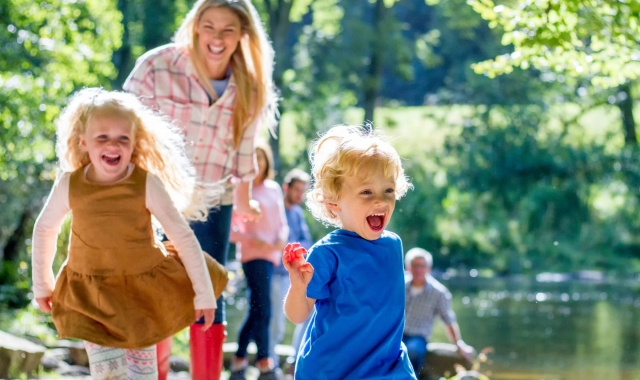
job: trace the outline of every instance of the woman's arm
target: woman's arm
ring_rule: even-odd
[[[281,187],[277,185],[277,190],[276,192],[277,196],[276,201],[278,205],[278,210],[279,224],[280,226],[278,234],[278,240],[275,245],[277,250],[283,250],[286,245],[288,241],[289,235],[289,228],[286,216],[284,202],[284,196]]]
[[[257,164],[255,152],[256,148],[257,129],[261,122],[261,117],[258,117],[255,121],[250,124],[245,130],[235,155],[234,166],[231,174],[232,174],[236,183],[240,182],[245,183],[251,182],[257,173]]]
[[[152,64],[142,57],[137,61],[133,70],[123,85],[123,90],[138,96],[141,101],[147,106],[155,110],[159,109],[156,99],[155,79],[155,75]]]
[[[68,197],[69,193],[69,173],[65,173],[55,183],[43,209],[37,219],[34,228],[32,242],[32,276],[34,296],[40,307],[44,312],[51,312],[51,298],[55,285],[55,277],[52,268],[57,246],[57,238],[62,224],[66,216],[70,210]]]
[[[253,221],[260,218],[262,214],[259,204],[259,202],[251,199],[251,182],[240,182],[237,186],[235,192],[234,211],[246,217],[249,221]]]
[[[234,164],[232,170],[233,182],[237,184],[234,205],[237,212],[244,215],[250,220],[254,220],[261,217],[261,212],[258,201],[252,200],[251,189],[251,182],[257,174],[256,147],[257,130],[261,118],[259,117],[247,127],[244,132],[233,160]]]

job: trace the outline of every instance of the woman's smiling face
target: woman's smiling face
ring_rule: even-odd
[[[234,11],[226,7],[212,7],[203,12],[197,25],[198,45],[203,58],[210,73],[221,73],[225,74],[232,55],[238,47],[241,38],[243,34],[240,18]],[[223,79],[221,78],[211,78],[214,79]]]

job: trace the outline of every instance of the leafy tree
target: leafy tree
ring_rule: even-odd
[[[637,145],[637,140],[633,110],[632,81],[640,76],[640,46],[637,37],[640,33],[640,3],[636,1],[614,0],[577,0],[555,1],[551,0],[531,1],[518,0],[513,2],[497,3],[492,0],[471,0],[470,5],[494,28],[504,29],[503,44],[512,44],[514,51],[474,65],[475,71],[493,77],[500,74],[512,72],[515,67],[525,69],[533,67],[543,71],[555,71],[575,77],[585,78],[599,88],[610,88],[617,87],[619,92],[616,102],[621,112],[626,144]]]
[[[308,139],[313,137],[316,129],[306,127],[310,121],[312,126],[326,126],[329,118],[335,120],[341,113],[339,109],[327,106],[331,104],[352,105],[354,93],[365,109],[365,120],[373,120],[373,112],[378,98],[385,66],[392,67],[392,72],[409,72],[408,62],[411,50],[401,33],[402,27],[391,10],[395,1],[329,0],[318,1],[300,0],[281,1],[263,0],[256,3],[266,21],[276,54],[274,80],[282,94],[281,113],[299,109],[303,114],[296,113],[296,124],[302,126],[302,135]],[[271,146],[279,163],[279,140],[271,139]],[[319,104],[301,110],[300,99]],[[332,88],[333,94],[325,92],[328,88]],[[332,73],[325,76],[320,73]]]
[[[282,101],[279,110],[281,115],[290,110],[291,103],[290,99],[294,94],[296,86],[291,86],[291,77],[296,75],[292,69],[297,65],[294,61],[296,49],[304,32],[303,27],[307,32],[311,29],[318,32],[320,36],[326,34],[335,35],[338,23],[342,16],[342,12],[337,0],[312,1],[308,0],[293,0],[285,1],[263,0],[255,3],[265,21],[275,52],[275,62],[273,79],[276,86],[279,90]],[[280,139],[280,128],[278,127],[271,136],[270,143],[274,156],[274,163],[276,168],[281,168]],[[317,82],[311,81],[306,86],[314,86]],[[316,116],[322,119],[322,114]],[[279,173],[285,172],[281,169]]]
[[[179,26],[193,1],[183,0],[117,0],[117,9],[122,15],[122,45],[113,53],[113,61],[118,74],[111,83],[114,88],[120,89],[122,85],[134,67],[135,59],[146,51],[168,43]]]
[[[413,55],[411,45],[412,41],[406,39],[402,32],[403,26],[399,21],[395,9],[396,0],[375,0],[373,7],[370,11],[371,23],[369,27],[370,32],[366,34],[369,38],[363,40],[368,45],[367,54],[363,61],[365,65],[362,86],[362,105],[364,109],[364,121],[373,121],[375,108],[379,97],[385,68],[390,72],[399,76],[404,80],[412,79],[413,74],[410,64]]]
[[[49,189],[55,174],[53,163],[55,159],[54,149],[55,121],[69,94],[83,86],[101,86],[116,75],[111,59],[111,51],[119,46],[121,33],[120,16],[111,2],[95,0],[83,0],[71,2],[59,0],[46,0],[38,2],[27,0],[5,0],[0,3],[0,104],[5,105],[0,112],[0,215],[0,283],[12,283],[28,274],[28,268],[19,262],[24,261],[33,222]]]

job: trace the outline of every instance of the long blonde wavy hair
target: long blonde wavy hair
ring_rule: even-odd
[[[262,125],[272,130],[276,126],[277,106],[277,96],[272,77],[274,60],[274,51],[270,43],[259,16],[256,10],[249,0],[198,0],[186,16],[174,37],[174,41],[177,46],[187,50],[202,85],[213,99],[217,96],[208,77],[203,57],[199,47],[197,29],[198,23],[206,10],[216,7],[224,7],[233,11],[240,19],[243,34],[238,46],[231,58],[231,69],[238,89],[233,114],[233,133],[235,148],[239,146],[245,129],[252,123],[261,118]]]
[[[75,93],[57,122],[57,135],[56,152],[61,170],[71,172],[90,164],[89,154],[81,146],[81,136],[85,134],[92,120],[99,117],[123,117],[131,122],[134,145],[131,159],[132,163],[157,176],[162,181],[175,205],[182,213],[187,220],[204,220],[208,213],[208,209],[218,204],[224,188],[219,184],[202,184],[197,182],[195,169],[186,154],[183,136],[180,130],[166,119],[142,104],[135,95],[122,92],[107,91],[97,88],[86,88]]]

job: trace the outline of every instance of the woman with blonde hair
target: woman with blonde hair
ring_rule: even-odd
[[[224,265],[227,259],[232,209],[251,220],[260,217],[260,209],[257,202],[251,202],[250,183],[256,174],[255,137],[260,126],[270,128],[275,124],[277,99],[272,79],[274,53],[257,12],[249,0],[198,0],[186,16],[174,37],[174,42],[149,51],[138,59],[136,66],[123,86],[125,90],[139,96],[144,103],[168,116],[183,130],[190,157],[196,169],[199,180],[206,183],[224,182],[225,190],[220,207],[210,211],[208,221],[201,223],[192,223],[192,227],[204,250]],[[218,379],[222,368],[222,344],[225,338],[224,302],[220,297],[213,327],[205,333],[198,324],[191,326],[191,376],[199,380]],[[164,358],[160,358],[160,379],[166,378],[168,353],[164,345]]]

